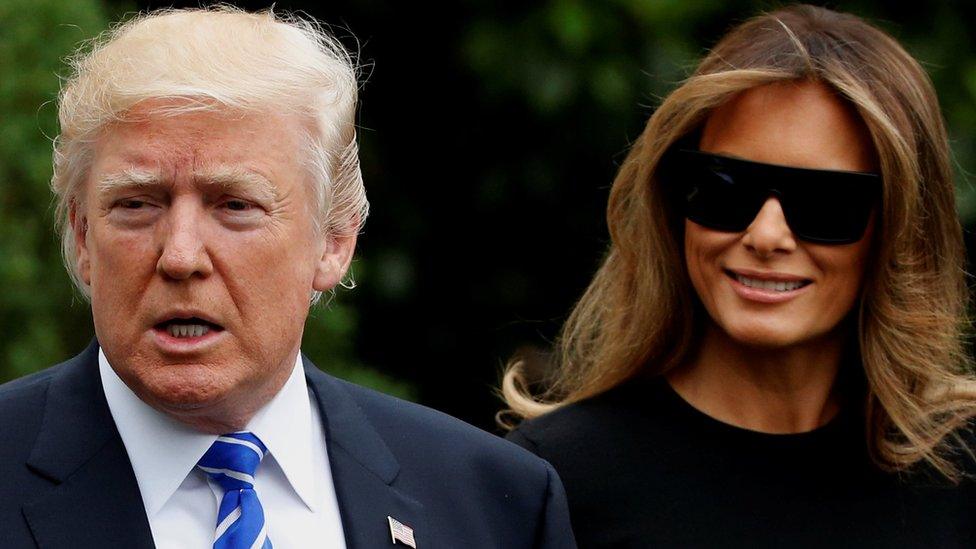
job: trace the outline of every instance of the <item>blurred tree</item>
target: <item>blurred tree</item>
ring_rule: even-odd
[[[93,331],[87,308],[74,294],[60,261],[59,245],[53,234],[53,208],[48,184],[51,176],[51,139],[57,132],[55,99],[59,84],[58,75],[63,69],[62,58],[80,42],[95,35],[107,26],[108,20],[98,0],[80,0],[68,3],[55,0],[8,0],[0,4],[0,165],[0,334],[0,379],[11,379],[64,359],[85,346]]]

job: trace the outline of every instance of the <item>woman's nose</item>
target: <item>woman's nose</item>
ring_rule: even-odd
[[[768,257],[773,255],[777,252],[788,253],[794,251],[797,245],[796,239],[787,223],[780,201],[774,197],[769,197],[764,203],[758,214],[746,229],[741,242],[749,249],[761,257]]]

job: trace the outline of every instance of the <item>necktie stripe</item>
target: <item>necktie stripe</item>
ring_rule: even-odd
[[[247,440],[243,440],[236,438],[223,436],[217,437],[217,442],[242,445],[252,449],[257,455],[259,460],[263,458],[265,451],[260,448],[255,444]]]
[[[196,465],[224,490],[218,511],[218,516],[212,549],[272,549],[262,507],[254,488],[256,470],[267,451],[267,447],[254,434],[243,432],[219,436]]]
[[[251,484],[253,488],[254,478],[250,475],[241,472],[228,469],[199,466],[199,468],[213,475],[220,475],[220,474]]]
[[[265,523],[262,528],[254,542],[249,549],[259,549],[263,547],[267,538],[267,524]]]
[[[231,495],[240,496],[240,504],[242,511],[242,516],[230,526],[214,544],[214,549],[249,549],[258,536],[264,526],[264,515],[254,490],[242,490]]]
[[[220,538],[241,515],[241,508],[239,505],[219,523],[215,532],[214,541]]]
[[[233,511],[240,506],[241,501],[240,494],[240,490],[234,491],[227,491],[221,501],[218,510],[218,517],[216,522],[219,524]]]
[[[263,453],[267,451],[265,445],[261,442],[259,438],[252,434],[247,432],[238,432],[229,434],[221,435],[221,437],[231,438],[244,441],[250,442],[261,448],[262,452]]]
[[[255,453],[247,447],[239,445],[222,443],[214,443],[201,459],[198,464],[201,466],[215,468],[224,468],[244,472],[255,470],[260,463],[263,456]]]

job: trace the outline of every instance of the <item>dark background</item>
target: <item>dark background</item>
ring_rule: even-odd
[[[696,61],[730,26],[775,3],[750,1],[722,2],[607,0],[429,3],[362,0],[325,2],[276,1],[275,11],[302,11],[329,24],[365,65],[359,120],[363,171],[372,208],[353,267],[358,289],[340,290],[331,305],[314,309],[302,348],[324,369],[434,407],[490,430],[501,403],[493,394],[503,363],[518,347],[546,348],[597,266],[607,243],[603,209],[617,165],[659,100],[693,69]],[[0,143],[0,337],[0,380],[16,377],[75,354],[93,335],[87,305],[73,297],[56,255],[48,190],[50,145],[44,137],[56,134],[51,101],[56,93],[60,57],[128,12],[144,8],[199,6],[199,2],[124,2],[88,0],[67,8],[57,1],[0,0],[0,116],[9,115]],[[889,31],[926,65],[939,91],[952,136],[960,182],[959,210],[967,226],[976,221],[976,200],[967,176],[976,158],[976,51],[967,25],[976,19],[973,3],[898,4],[865,0],[825,4],[862,15]],[[267,8],[269,2],[234,2],[248,9]],[[47,69],[26,77],[39,63]]]

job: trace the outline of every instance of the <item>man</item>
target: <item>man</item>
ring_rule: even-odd
[[[97,341],[67,363],[0,387],[0,530],[3,547],[386,547],[574,547],[562,487],[549,465],[510,444],[438,413],[337,380],[319,371],[300,355],[299,345],[310,302],[339,284],[347,270],[367,208],[358,163],[354,126],[357,84],[352,62],[339,45],[309,21],[220,9],[150,13],[122,25],[78,60],[60,98],[61,134],[56,142],[53,187],[58,199],[65,256],[72,277],[91,303]]]

